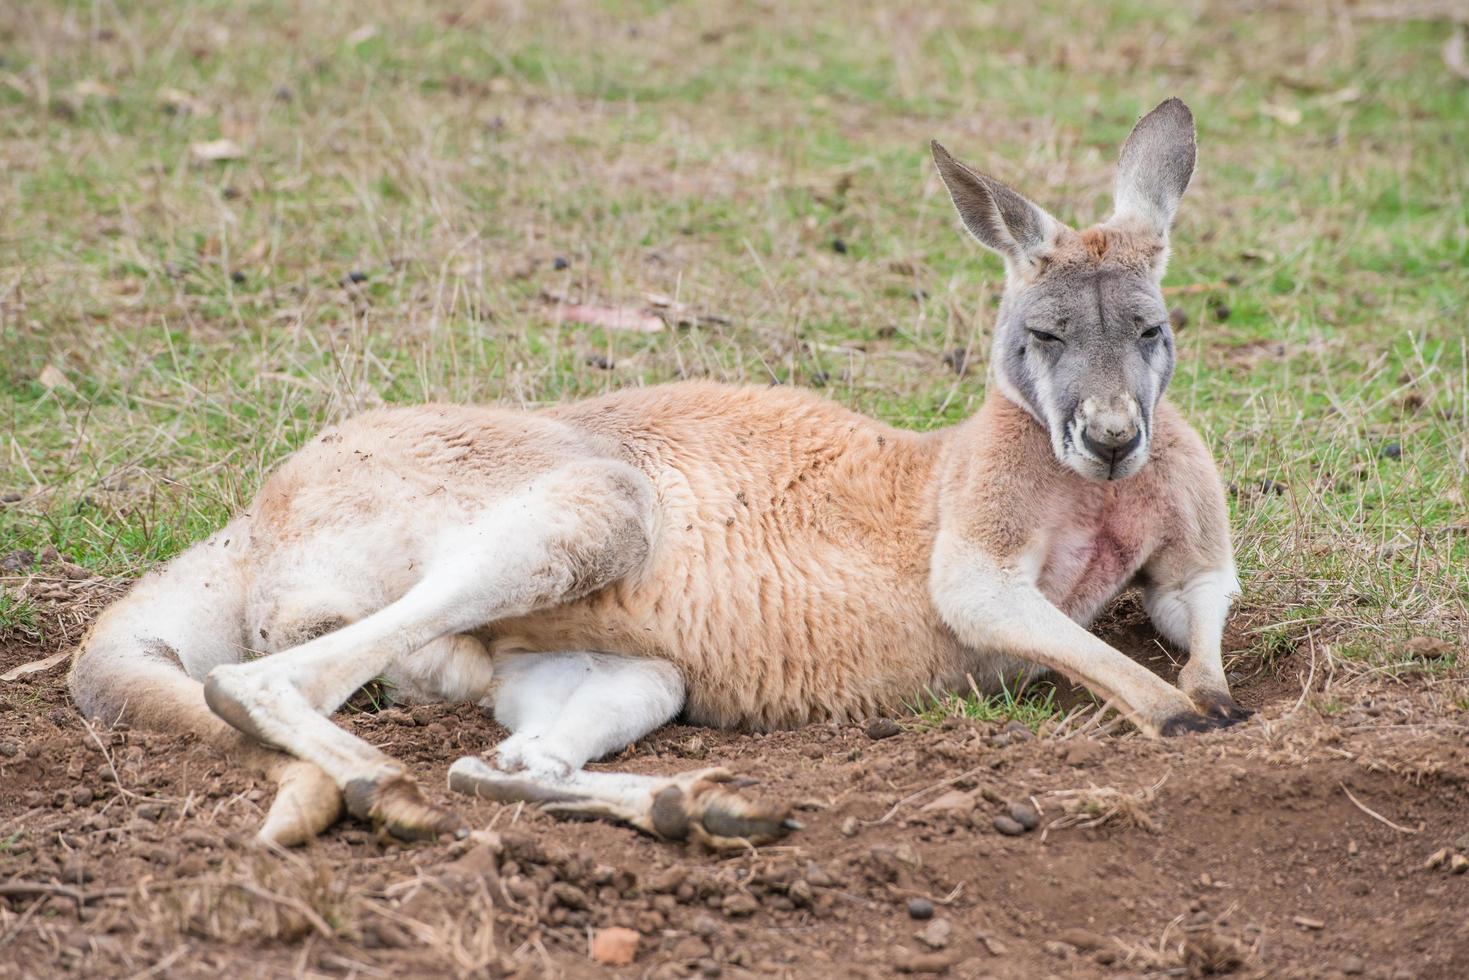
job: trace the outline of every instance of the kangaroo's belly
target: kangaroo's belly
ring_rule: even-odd
[[[931,607],[926,578],[883,565],[872,557],[813,539],[796,548],[724,548],[706,540],[665,549],[659,561],[639,580],[624,581],[577,602],[488,626],[481,634],[493,650],[593,650],[656,657],[677,664],[689,689],[685,714],[694,724],[763,729],[791,727],[815,721],[859,719],[921,699],[925,691],[958,687],[972,665]]]

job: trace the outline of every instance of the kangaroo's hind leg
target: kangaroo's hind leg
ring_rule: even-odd
[[[675,717],[685,701],[685,685],[676,668],[664,661],[597,653],[506,654],[496,658],[495,717],[513,733],[486,758],[463,757],[450,768],[451,789],[504,802],[533,801],[554,812],[613,819],[667,840],[697,839],[716,847],[768,842],[783,836],[796,825],[788,819],[788,808],[763,806],[733,791],[731,775],[721,769],[706,769],[665,777],[583,770],[584,763],[618,751]]]
[[[458,818],[425,802],[399,762],[324,718],[362,685],[440,638],[578,598],[621,578],[646,561],[653,498],[644,476],[623,464],[596,458],[570,462],[541,476],[522,492],[499,500],[470,522],[442,529],[441,537],[429,543],[420,579],[394,602],[342,628],[266,658],[212,670],[204,692],[213,711],[244,733],[318,765],[343,789],[349,812],[407,838],[459,830]]]

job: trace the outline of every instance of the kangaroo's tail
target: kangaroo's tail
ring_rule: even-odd
[[[238,733],[210,710],[204,699],[202,680],[215,665],[239,661],[247,648],[244,632],[247,577],[244,561],[250,533],[248,518],[240,518],[140,580],[126,596],[103,612],[75,654],[68,682],[75,702],[86,716],[109,726],[122,721],[149,730],[194,734],[225,752],[232,760],[264,772],[277,782],[278,792],[258,836],[283,846],[307,841],[339,818],[342,796],[333,781],[316,766],[263,746]]]

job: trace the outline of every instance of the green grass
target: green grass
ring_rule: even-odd
[[[1143,0],[1102,5],[937,3],[918,11],[832,0],[754,12],[741,4],[583,3],[525,6],[518,15],[417,1],[352,5],[200,2],[81,6],[56,0],[0,9],[0,440],[0,536],[0,549],[57,547],[65,558],[109,576],[130,576],[176,552],[243,507],[267,470],[326,422],[376,404],[441,399],[533,405],[681,377],[815,383],[832,398],[897,424],[926,429],[960,420],[979,403],[1000,265],[962,237],[926,155],[930,136],[1076,223],[1105,216],[1116,147],[1137,115],[1169,93],[1186,97],[1200,122],[1200,168],[1176,226],[1168,285],[1213,284],[1172,299],[1187,315],[1173,395],[1208,439],[1229,482],[1253,653],[1263,657],[1310,634],[1364,664],[1391,661],[1394,644],[1419,631],[1465,640],[1469,568],[1469,168],[1469,90],[1441,66],[1444,23],[1360,20],[1344,31],[1336,13],[1279,5],[1250,15]],[[648,337],[554,323],[545,295],[638,306],[656,292],[720,320]],[[242,159],[201,165],[189,147],[223,137],[241,144]],[[0,631],[35,629],[34,609],[0,597]],[[953,348],[971,349],[971,373],[960,379],[941,360]],[[164,90],[181,90],[202,112],[170,112]],[[68,384],[42,383],[48,365]],[[1253,493],[1265,478],[1287,489]]]
[[[1062,717],[1066,713],[1057,701],[1057,689],[1050,683],[1041,682],[1022,687],[1006,685],[999,692],[987,695],[977,692],[964,696],[953,694],[931,696],[926,703],[913,708],[917,723],[928,726],[937,726],[949,717],[959,717],[982,722],[1017,721],[1036,732],[1043,723]]]

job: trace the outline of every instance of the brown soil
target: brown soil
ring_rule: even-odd
[[[616,765],[651,773],[722,763],[761,782],[751,791],[796,802],[805,828],[780,845],[726,856],[661,843],[614,825],[557,821],[535,810],[452,797],[444,783],[452,759],[492,744],[503,732],[470,706],[346,714],[341,722],[410,764],[431,797],[453,805],[481,831],[465,842],[399,845],[349,821],[304,850],[270,855],[250,845],[270,787],[183,738],[136,731],[89,732],[69,704],[60,668],[0,688],[0,976],[280,976],[373,976],[886,977],[905,971],[976,977],[1173,975],[1463,977],[1469,969],[1469,875],[1424,865],[1441,849],[1469,856],[1469,734],[1454,681],[1338,679],[1328,696],[1302,652],[1240,681],[1241,701],[1261,710],[1250,724],[1221,735],[1153,742],[1134,737],[1027,738],[963,719],[874,742],[860,726],[830,726],[762,736],[671,726],[632,748]],[[610,925],[631,928],[642,937],[632,966],[604,967],[588,957],[591,934]],[[1040,827],[1013,838],[996,832],[993,818],[1028,800],[1040,811]],[[1111,634],[1134,650],[1157,649],[1144,629],[1121,623]],[[0,672],[51,651],[15,644],[0,651]]]

